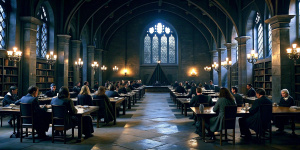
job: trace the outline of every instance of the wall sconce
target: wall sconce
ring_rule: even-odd
[[[292,44],[292,48],[290,48],[286,49],[289,59],[294,60],[294,64],[296,65],[296,60],[299,59],[300,53],[300,48],[297,48],[297,44]]]
[[[192,69],[191,74],[190,72],[191,76],[196,76],[197,75],[197,71],[196,73],[195,69]]]
[[[118,71],[118,67],[116,65],[113,69],[114,72]]]
[[[221,66],[222,66],[227,69],[232,65],[232,61],[229,61],[228,56],[225,61],[221,62]]]
[[[255,52],[254,48],[252,51],[251,49],[251,54],[247,54],[247,58],[248,62],[254,64],[256,61],[257,63],[258,57],[258,53],[255,53]]]
[[[217,63],[215,61],[213,65],[212,63],[212,67],[215,71],[219,72],[219,68]]]
[[[211,67],[208,66],[204,67],[204,69],[205,71],[210,72],[211,71]]]
[[[124,71],[124,75],[127,76],[127,72],[128,72],[126,68]]]
[[[102,72],[103,71],[107,70],[107,68],[104,64],[101,68]]]
[[[157,63],[161,63],[160,59],[159,61],[158,59]]]
[[[21,59],[22,53],[21,51],[17,51],[17,48],[15,47],[14,46],[13,51],[7,51],[8,59],[10,61],[14,61],[15,65],[17,61],[18,63]]]
[[[96,62],[95,62],[91,64],[92,68],[96,71],[96,70],[99,66],[100,65]]]
[[[78,69],[79,68],[83,67],[83,60],[82,62],[81,58],[79,58],[78,61],[75,61],[75,65]]]
[[[47,63],[51,65],[54,65],[57,59],[57,55],[54,55],[52,50],[51,52],[50,50],[50,55],[48,54],[46,55]]]

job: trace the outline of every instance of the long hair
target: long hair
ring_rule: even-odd
[[[68,88],[63,86],[63,87],[60,88],[58,94],[58,98],[61,99],[65,98],[69,98],[70,96]]]
[[[233,96],[227,88],[222,88],[221,87],[220,92],[219,98],[223,97],[230,100],[234,101],[234,97]]]
[[[79,94],[82,95],[90,95],[90,91],[88,86],[84,85],[84,87],[83,85]]]
[[[105,95],[105,87],[101,86],[100,86],[97,91],[97,95],[96,93],[97,96]]]

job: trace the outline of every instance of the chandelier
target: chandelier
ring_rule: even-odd
[[[53,51],[51,51],[49,56],[49,54],[46,55],[47,63],[51,65],[54,65],[56,61],[57,57],[57,55],[53,55]]]
[[[297,48],[297,44],[292,44],[292,48],[289,48],[286,50],[288,55],[289,59],[294,60],[294,64],[296,64],[296,60],[299,59],[300,53],[300,48]]]
[[[8,59],[10,61],[14,61],[15,65],[17,61],[18,63],[21,59],[22,53],[21,51],[17,51],[17,48],[15,47],[14,46],[13,51],[7,51]]]

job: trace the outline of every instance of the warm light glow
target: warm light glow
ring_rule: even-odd
[[[253,56],[255,54],[255,50],[251,50],[251,55]]]
[[[75,62],[75,66],[81,68],[83,65],[83,60],[82,62],[80,57],[77,62],[76,60]]]
[[[118,67],[116,65],[113,69],[113,71],[118,71]]]
[[[13,51],[7,51],[8,56],[12,56],[13,55]]]
[[[195,69],[191,69],[193,70],[189,73],[193,76],[196,76],[197,75],[197,71],[196,73]]]
[[[291,54],[292,53],[292,49],[290,48],[288,48],[287,51],[288,54]]]
[[[104,64],[101,68],[102,72],[103,71],[107,70],[107,68]]]
[[[203,70],[207,71],[211,71],[211,67],[207,66],[203,68],[205,69]]]
[[[47,53],[46,58],[49,59],[49,55]]]
[[[297,46],[297,44],[292,44],[292,48],[294,48],[294,50]]]
[[[257,52],[256,54],[254,49],[252,50],[251,50],[250,54],[247,54],[247,58],[248,62],[253,64],[257,61],[258,57],[258,53]]]
[[[12,51],[7,51],[7,53],[9,61],[14,61],[16,65],[16,62],[19,62],[21,60],[22,52],[17,50],[16,46],[15,48],[14,46]]]
[[[53,55],[53,51],[50,51],[50,55]]]
[[[58,59],[57,58],[57,55],[54,55],[54,60]]]
[[[249,54],[247,54],[247,59],[250,59],[251,55]]]

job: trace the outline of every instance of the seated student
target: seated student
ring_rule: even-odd
[[[131,81],[129,86],[128,87],[132,90],[136,89],[133,87],[133,81]]]
[[[67,121],[67,125],[73,126],[78,124],[78,118],[74,115],[77,113],[77,109],[74,106],[73,102],[70,98],[70,94],[68,88],[66,87],[61,87],[58,94],[58,97],[52,99],[51,104],[52,105],[64,105],[68,111],[69,112],[66,116]],[[94,131],[91,117],[89,116],[83,116],[82,125],[83,133],[85,136],[85,138],[92,136],[92,134]],[[55,134],[57,135],[60,133],[56,131],[55,130]]]
[[[248,91],[246,95],[248,96],[246,97],[255,97],[256,95],[254,88],[253,89],[252,84],[247,84],[247,87]]]
[[[272,104],[271,100],[268,99],[265,95],[265,90],[263,89],[257,89],[256,92],[256,97],[259,98],[255,100],[252,106],[249,110],[249,115],[246,117],[241,118],[240,117],[239,122],[241,137],[244,137],[245,139],[249,139],[251,138],[251,134],[249,128],[250,128],[257,132],[258,130],[259,124],[257,123],[261,123],[257,120],[260,120],[260,113],[259,109],[260,105],[265,104]]]
[[[48,131],[50,122],[51,122],[51,114],[49,113],[47,113],[47,108],[45,107],[41,108],[39,104],[38,97],[39,88],[36,86],[30,86],[28,89],[28,94],[25,96],[24,96],[14,104],[19,105],[22,103],[31,103],[33,108],[34,114],[34,121],[36,122],[34,122],[38,136],[38,138],[45,138],[46,136],[46,132]],[[25,122],[27,121],[25,120],[24,120]]]
[[[208,103],[208,106],[212,106],[213,105],[211,97],[206,95],[202,95],[202,89],[199,87],[196,88],[197,95],[196,95],[191,99],[190,104],[189,102],[190,107],[199,107],[197,106],[196,105],[196,104],[201,103]]]
[[[52,97],[57,96],[56,86],[53,82],[50,86],[50,90],[45,93],[46,96],[48,97]]]
[[[104,115],[106,116],[104,116],[106,123],[107,123],[114,120],[113,109],[113,107],[108,97],[105,93],[106,93],[105,90],[106,89],[102,86],[101,85],[98,89],[98,91],[96,93],[93,97],[93,99],[104,99],[107,107],[104,109],[106,109],[105,113],[106,112]]]
[[[94,89],[93,87],[94,91],[97,91],[99,87],[99,83],[96,81],[94,85]]]
[[[209,86],[210,90],[215,90],[215,85],[214,85],[212,80],[210,80],[210,85]]]
[[[179,85],[177,81],[176,80],[173,86],[174,89],[176,89]]]
[[[109,91],[106,91],[105,94],[109,97],[118,97],[121,95],[117,94],[119,93],[115,91],[115,89],[114,85],[110,85],[109,87]]]
[[[294,101],[293,96],[292,98],[289,94],[289,91],[286,89],[282,89],[281,92],[281,96],[282,96],[278,105],[284,107],[289,107],[294,105]],[[284,133],[284,125],[288,123],[289,119],[288,117],[280,116],[276,116],[278,117],[274,117],[275,125],[278,128],[277,133],[281,134]]]
[[[3,107],[7,107],[11,105],[9,104],[14,104],[16,101],[18,97],[17,96],[18,90],[16,86],[11,86],[8,93],[5,95],[3,101],[2,100]],[[8,122],[8,124],[12,127],[13,125],[12,124],[13,118],[12,116]]]
[[[81,83],[79,82],[77,82],[76,86],[73,87],[73,91],[78,95],[80,93],[81,87],[80,88]]]
[[[82,86],[81,90],[78,96],[77,106],[78,105],[87,105],[91,106],[93,105],[92,98],[90,94],[90,91],[88,86],[84,85],[85,86]]]
[[[217,132],[221,130],[222,128],[222,122],[224,118],[225,105],[226,106],[236,105],[234,98],[227,88],[221,88],[220,91],[219,99],[218,100],[213,108],[213,111],[218,113],[218,116],[213,117],[206,121],[206,122],[205,126],[208,131],[208,133],[211,137],[210,140],[215,140],[214,132]]]
[[[237,87],[232,87],[231,90],[232,93],[235,98],[236,103],[238,106],[242,106],[242,104],[244,104],[242,96],[239,94],[238,95],[238,91]]]
[[[189,99],[190,97],[191,99],[193,94],[196,95],[196,88],[197,88],[195,83],[192,83],[192,86],[190,91],[188,95]]]
[[[179,85],[175,90],[175,92],[180,93],[186,93],[186,89],[185,91],[184,87],[182,87],[182,82],[180,82]]]
[[[187,80],[185,84],[186,84],[185,90],[186,89],[190,89],[191,87],[191,86],[188,82]]]
[[[204,86],[205,90],[211,90],[209,85],[205,82],[204,81]]]
[[[127,92],[131,92],[132,91],[130,87],[129,89],[128,83],[125,83],[125,88]]]
[[[122,86],[120,86],[119,90],[118,88],[118,93],[121,94],[127,94],[127,91],[125,85],[126,87],[126,84],[122,84]]]

